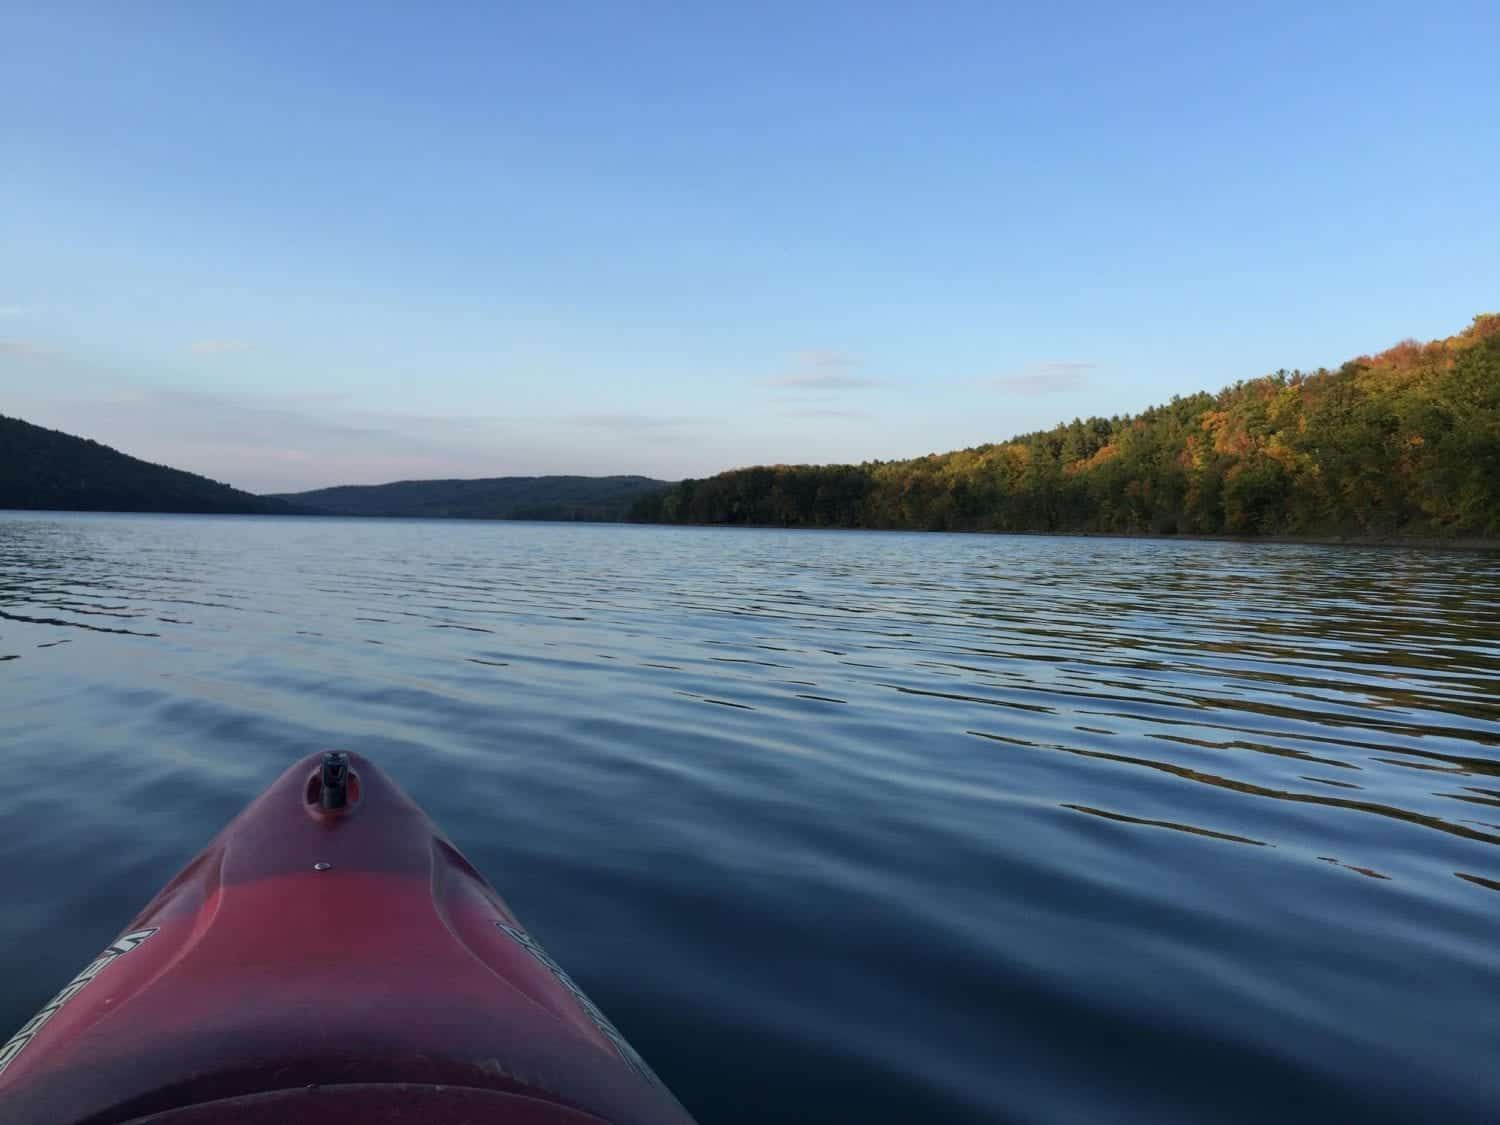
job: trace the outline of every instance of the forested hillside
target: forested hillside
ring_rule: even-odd
[[[349,485],[277,496],[283,500],[327,514],[358,516],[563,520],[623,520],[634,501],[667,488],[667,482],[636,476],[587,477],[583,476],[543,476],[405,481],[371,486]]]
[[[847,465],[755,467],[686,482],[637,502],[631,517],[642,521],[965,530],[1340,536],[1500,536],[1500,315],[1483,315],[1458,336],[1425,344],[1409,341],[1330,371],[1281,371],[1212,393],[1194,394],[1131,416],[1078,420],[1004,442],[908,460]]]
[[[197,475],[136,459],[96,442],[0,415],[0,509],[37,509],[193,513],[292,513],[295,509],[280,501],[259,497]]]

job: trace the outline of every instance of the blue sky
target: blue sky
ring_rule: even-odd
[[[14,4],[0,36],[0,410],[259,491],[432,476],[562,472],[698,475],[745,463],[903,457],[995,440],[1080,415],[1121,412],[1282,367],[1330,365],[1408,337],[1446,336],[1500,303],[1500,6],[1475,4],[637,4],[257,3]]]

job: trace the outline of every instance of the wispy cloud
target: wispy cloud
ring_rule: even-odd
[[[847,368],[857,366],[857,361],[848,354],[833,349],[821,348],[807,348],[797,353],[796,359],[799,365],[820,368]]]
[[[253,345],[245,340],[215,338],[195,341],[190,345],[190,349],[193,353],[203,355],[216,355],[246,352],[252,350]]]
[[[40,359],[57,354],[46,345],[33,340],[17,338],[0,338],[0,357],[11,357],[31,359]]]
[[[606,474],[647,470],[664,477],[703,475],[718,467],[716,458],[702,452],[724,419],[640,412],[544,413],[535,414],[419,411],[367,407],[359,395],[317,390],[270,392],[183,389],[139,382],[117,370],[34,338],[0,335],[0,403],[6,414],[97,440],[135,456],[195,472],[257,492],[295,491],[327,485],[413,479],[569,473]]]
[[[7,413],[104,442],[134,456],[207,475],[253,491],[290,491],[337,483],[374,483],[396,479],[504,475],[518,472],[563,471],[566,449],[552,449],[509,419],[479,415],[439,416],[363,409],[337,396],[206,392],[135,384],[52,353],[43,357],[49,368],[64,371],[71,393],[65,397],[46,394],[39,379],[28,373],[16,383],[25,389],[6,398]],[[0,378],[4,378],[7,356],[0,350]],[[7,360],[18,368],[27,360]]]
[[[23,306],[15,304],[9,304],[7,305],[0,305],[0,318],[18,318],[26,316],[29,311]]]
[[[700,423],[702,419],[683,416],[657,415],[623,412],[594,412],[573,415],[563,420],[572,425],[628,432],[635,432],[668,429]]]
[[[842,353],[825,349],[808,349],[798,353],[792,370],[761,380],[765,386],[802,391],[841,391],[867,388],[881,385],[881,380],[857,373],[857,361]]]
[[[865,410],[830,407],[786,408],[777,412],[780,417],[830,420],[849,419],[863,419],[871,417],[870,412]]]
[[[879,385],[879,380],[844,372],[830,371],[824,372],[814,371],[812,372],[796,372],[769,378],[765,381],[766,385],[774,387],[814,390],[847,390],[871,387]]]
[[[1015,394],[1034,395],[1057,393],[1078,388],[1087,384],[1089,372],[1098,366],[1093,361],[1069,360],[1052,360],[1028,364],[1018,373],[994,377],[986,381],[991,385]]]

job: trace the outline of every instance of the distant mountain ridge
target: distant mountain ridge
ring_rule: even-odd
[[[346,485],[295,493],[275,494],[268,498],[320,513],[346,516],[599,521],[622,521],[635,503],[670,487],[670,482],[634,475],[596,477],[559,475],[401,481],[378,485]]]
[[[0,415],[0,509],[236,514],[308,515],[608,521],[623,520],[633,504],[669,488],[671,483],[642,476],[546,476],[402,481],[379,485],[347,485],[287,494],[257,495],[195,474],[135,458],[95,441]]]
[[[296,508],[280,500],[258,496],[196,474],[144,461],[91,440],[0,415],[0,509],[250,514],[296,514]]]

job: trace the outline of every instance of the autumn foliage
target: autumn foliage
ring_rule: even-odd
[[[686,482],[637,503],[633,516],[641,521],[960,530],[1291,535],[1480,537],[1500,535],[1500,315],[1490,314],[1456,336],[1427,343],[1406,341],[1377,355],[1352,360],[1335,371],[1281,371],[1212,393],[1200,393],[1130,416],[1078,420],[1000,443],[909,460],[852,465],[755,467]]]

